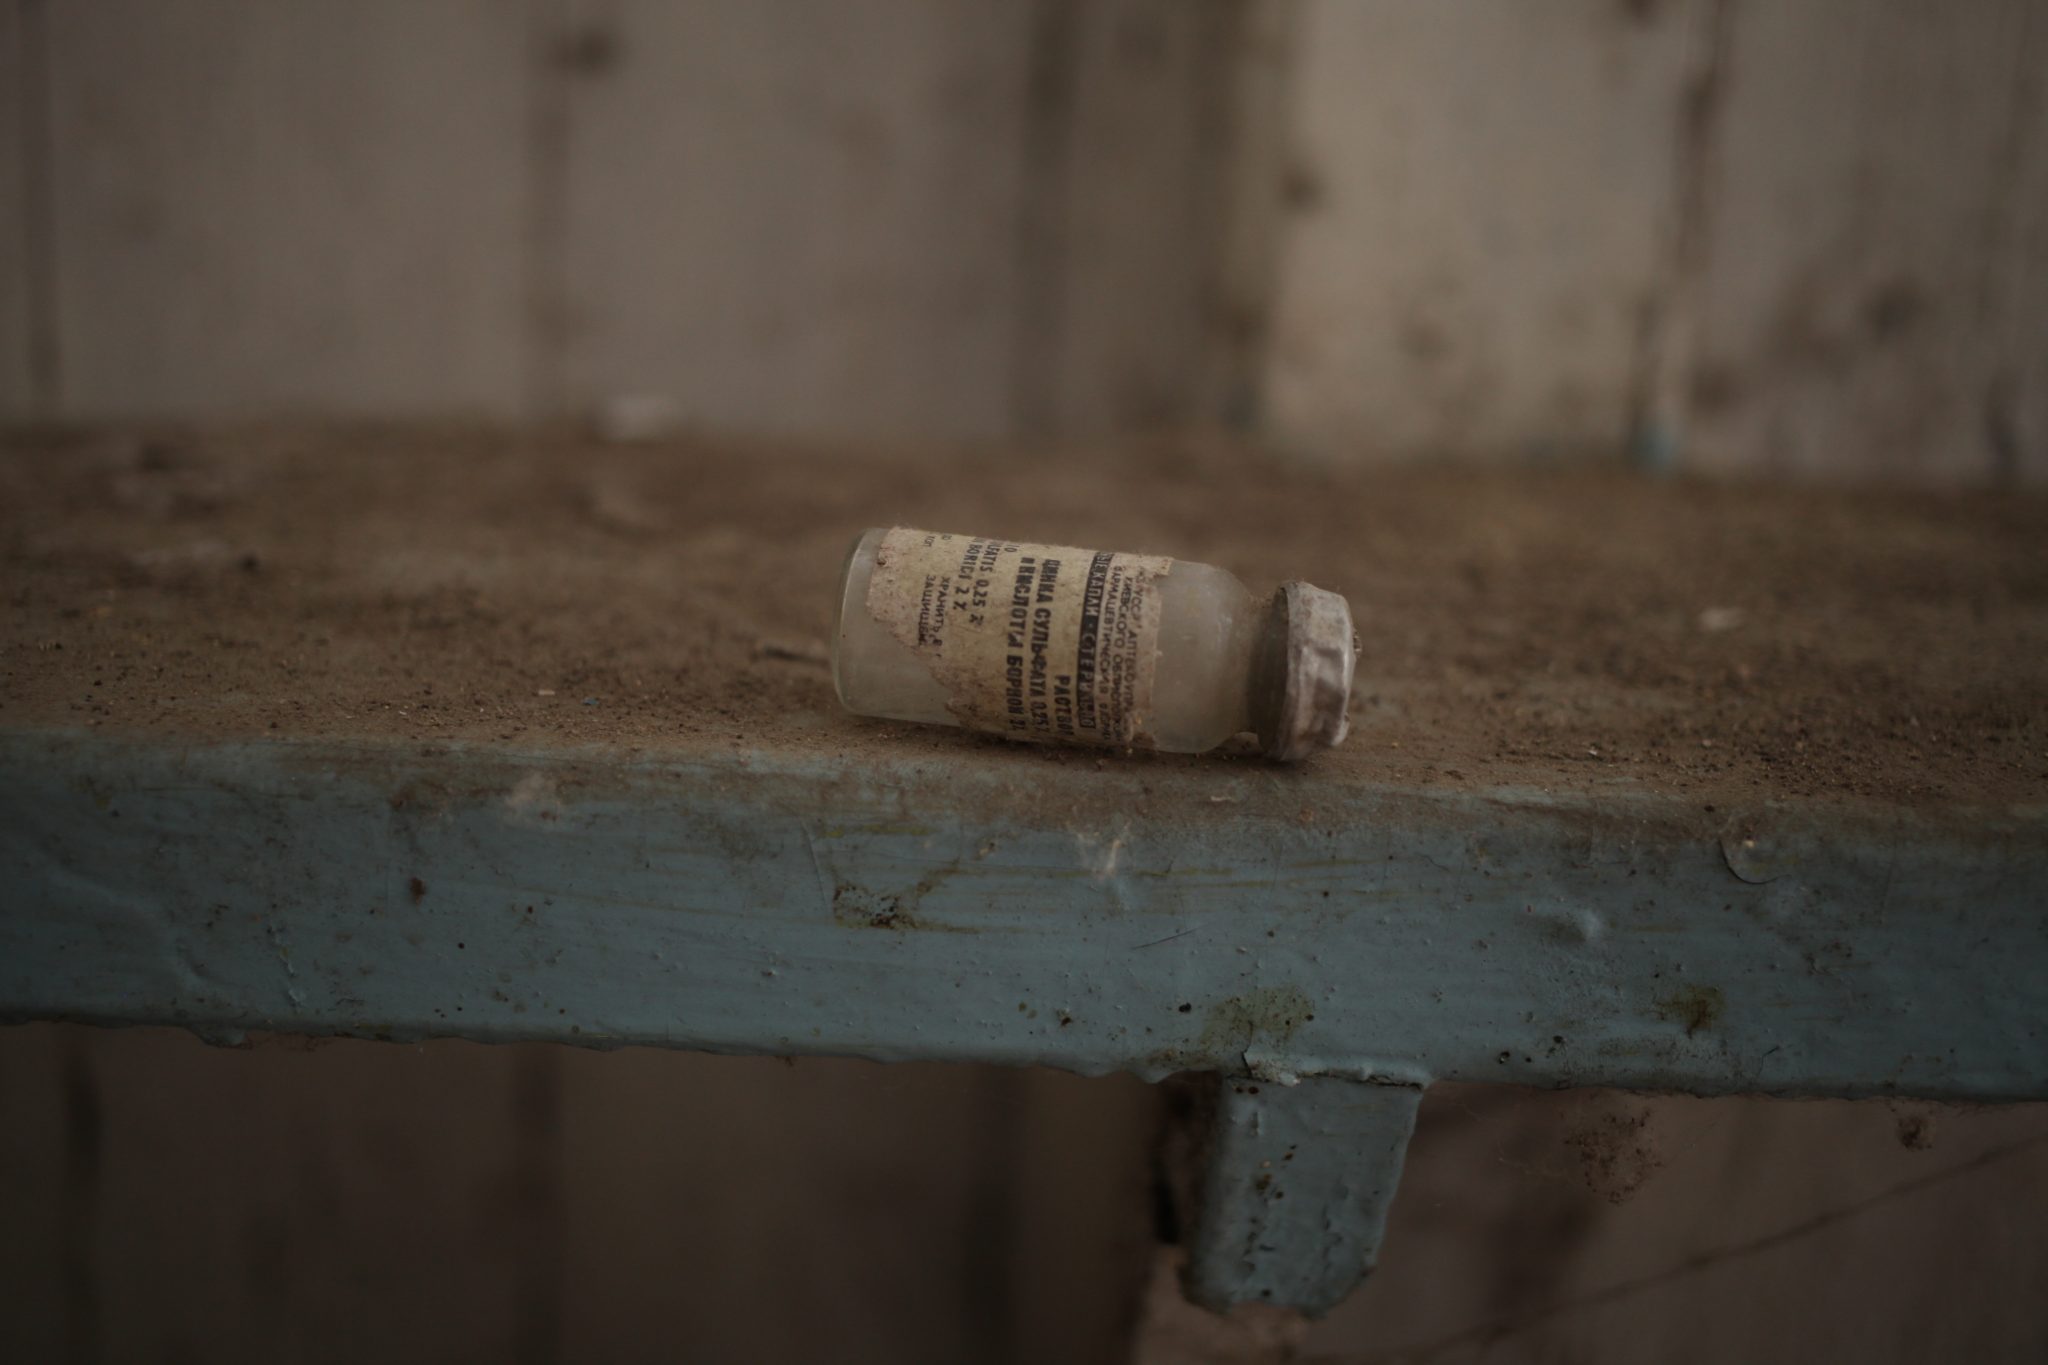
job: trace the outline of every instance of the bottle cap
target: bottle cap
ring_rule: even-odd
[[[1290,762],[1342,742],[1348,732],[1348,706],[1358,646],[1349,605],[1343,596],[1297,581],[1282,585],[1286,616],[1283,695],[1274,734],[1264,737],[1267,755]]]

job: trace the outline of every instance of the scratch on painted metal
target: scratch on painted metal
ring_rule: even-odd
[[[1071,831],[1080,860],[1088,869],[1091,876],[1098,881],[1105,881],[1117,876],[1122,852],[1128,841],[1131,830],[1129,820],[1121,821],[1116,832],[1105,842],[1097,835],[1083,830]]]
[[[1077,860],[1090,879],[1107,889],[1119,914],[1131,910],[1127,885],[1128,871],[1121,870],[1122,855],[1129,842],[1132,826],[1127,818],[1120,822],[1116,832],[1104,842],[1096,836],[1080,830],[1071,831],[1076,846]]]
[[[1895,824],[1887,844],[1884,877],[1877,913],[1881,918],[1887,909],[1893,886],[1899,850],[1899,841],[1898,830]]]
[[[305,1001],[297,983],[297,975],[284,934],[275,919],[265,919],[265,930],[274,947],[286,978],[285,995],[295,1009],[302,1007]]]
[[[530,828],[542,824],[553,823],[559,820],[560,794],[554,781],[542,771],[536,770],[522,775],[506,794],[503,803],[506,819],[516,825]]]
[[[817,835],[810,821],[806,820],[799,824],[820,897],[820,909],[830,915],[835,900],[836,870],[828,872],[825,861],[818,848]]]

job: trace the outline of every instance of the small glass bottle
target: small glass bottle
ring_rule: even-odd
[[[833,656],[835,688],[847,709],[873,717],[963,727],[1022,739],[1200,753],[1250,730],[1274,758],[1294,760],[1344,740],[1356,645],[1348,603],[1339,595],[1293,581],[1261,600],[1225,569],[1181,560],[877,527],[860,535],[846,560]]]

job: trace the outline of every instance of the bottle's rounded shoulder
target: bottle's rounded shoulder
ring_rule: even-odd
[[[1196,561],[1174,560],[1155,585],[1160,608],[1151,714],[1146,728],[1154,747],[1174,752],[1203,752],[1252,727],[1249,708],[1251,675],[1263,606],[1236,575],[1221,567]]]
[[[1215,565],[1195,561],[1175,559],[1170,562],[1170,568],[1160,581],[1160,589],[1168,595],[1168,599],[1200,600],[1220,605],[1251,601],[1251,591],[1233,572]]]

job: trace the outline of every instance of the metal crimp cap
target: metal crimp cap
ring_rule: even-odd
[[[1275,732],[1266,745],[1266,754],[1281,761],[1296,761],[1318,750],[1339,745],[1348,734],[1348,706],[1358,648],[1350,609],[1344,596],[1297,581],[1282,585],[1286,617],[1284,694]]]

